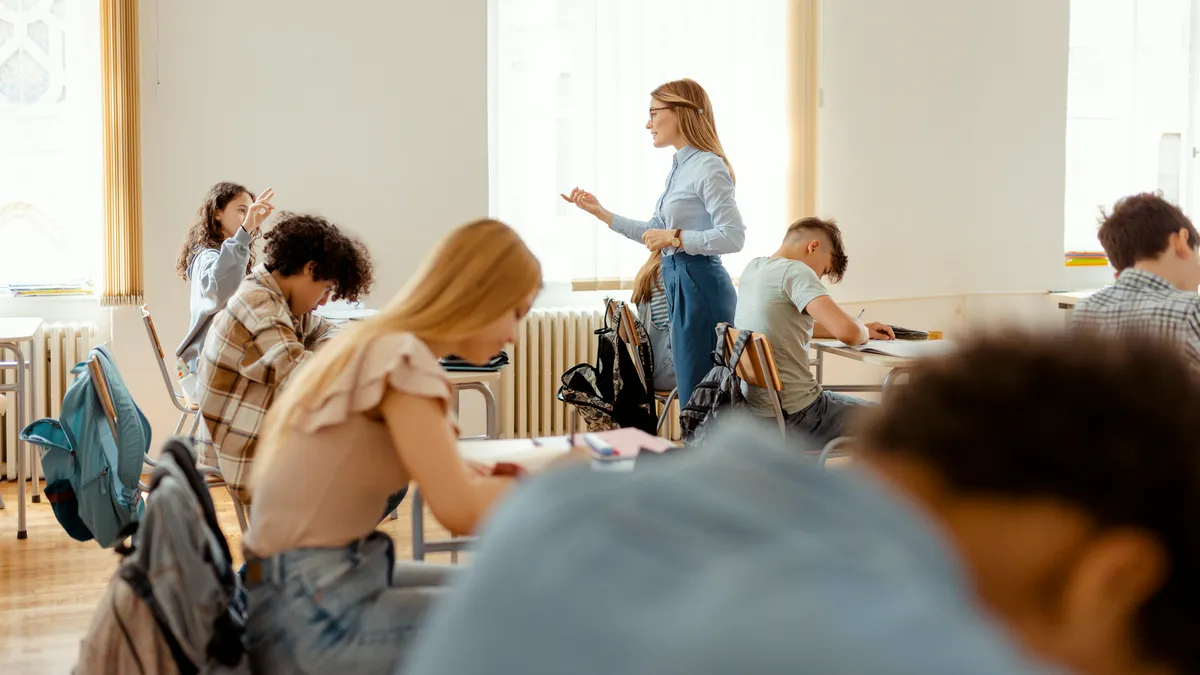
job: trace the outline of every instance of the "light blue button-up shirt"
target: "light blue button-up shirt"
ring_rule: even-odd
[[[498,507],[469,566],[431,613],[405,674],[410,675],[610,675],[616,673],[653,673],[657,675],[837,675],[1012,675],[1049,673],[1026,657],[980,606],[954,550],[923,513],[860,472],[821,469],[775,430],[742,419],[716,430],[704,447],[684,450],[622,474],[575,469],[532,479]]]
[[[650,229],[682,230],[683,252],[690,254],[713,255],[735,253],[741,250],[745,241],[745,226],[735,200],[733,179],[723,159],[718,155],[686,145],[675,154],[664,192],[659,199],[653,217],[648,221],[640,221],[613,214],[612,229],[641,244],[643,234]],[[679,249],[668,247],[662,250],[664,255],[673,255]]]

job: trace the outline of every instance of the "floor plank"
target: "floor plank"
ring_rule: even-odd
[[[94,609],[119,561],[116,554],[91,542],[75,542],[60,528],[47,502],[29,503],[27,524],[29,539],[16,540],[17,502],[15,482],[2,482],[0,493],[8,508],[0,511],[0,662],[2,675],[42,675],[70,672],[76,661],[80,639],[89,626]],[[221,526],[229,541],[237,565],[241,565],[240,533],[231,500],[225,490],[214,490],[212,494]],[[395,540],[398,559],[411,558],[411,534],[409,500],[401,504],[399,520],[385,520],[380,527]],[[427,512],[425,520],[428,539],[440,539],[448,535]],[[449,554],[429,556],[430,561],[449,562]]]

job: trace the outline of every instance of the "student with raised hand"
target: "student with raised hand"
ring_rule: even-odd
[[[233,182],[219,182],[210,189],[189,229],[178,259],[176,269],[181,278],[190,283],[190,322],[188,332],[176,351],[182,386],[189,399],[195,400],[195,378],[200,353],[213,316],[223,309],[255,262],[252,243],[264,221],[270,217],[275,208],[271,201],[275,192],[268,187],[258,199],[246,188]]]
[[[1200,549],[1195,534],[1200,508],[1200,385],[1176,350],[1095,335],[1013,333],[967,341],[953,354],[924,361],[858,428],[851,467],[823,469],[767,425],[732,421],[704,441],[708,447],[621,476],[581,469],[544,476],[518,491],[498,509],[463,575],[435,610],[405,675],[681,673],[780,675],[996,675],[1070,673],[1082,675],[1177,675],[1200,672],[1195,636],[1200,628]]]
[[[205,463],[211,458],[205,446],[210,441],[216,452],[216,463],[230,489],[243,503],[250,504],[252,496],[246,487],[263,419],[274,404],[277,395],[300,365],[337,333],[338,328],[315,312],[333,297],[353,301],[371,289],[373,269],[369,254],[361,242],[320,216],[283,212],[274,228],[266,235],[265,262],[253,269],[224,308],[214,317],[202,351],[197,376],[197,398],[208,435],[201,439]]]
[[[1079,302],[1071,312],[1072,325],[1083,330],[1115,335],[1144,335],[1167,336],[1186,354],[1196,370],[1200,371],[1200,269],[1200,238],[1194,225],[1180,208],[1156,194],[1143,193],[1123,198],[1117,202],[1111,212],[1105,214],[1098,232],[1099,239],[1111,263],[1117,271],[1117,278],[1114,284]]]
[[[716,324],[733,321],[737,297],[730,277],[718,256],[741,251],[745,240],[745,227],[734,197],[735,175],[717,134],[711,101],[703,88],[693,80],[685,79],[665,83],[651,92],[647,126],[655,148],[675,147],[676,152],[664,191],[649,221],[639,221],[611,213],[589,192],[576,188],[561,197],[606,223],[614,231],[646,245],[652,252],[662,251],[662,272],[670,314],[670,332],[680,400],[686,404],[697,384],[712,367],[711,354],[716,345]]]
[[[413,481],[421,490],[435,518],[454,534],[470,534],[514,484],[514,476],[482,475],[459,456],[452,387],[437,359],[451,354],[482,364],[515,339],[515,329],[541,288],[541,265],[514,231],[496,220],[479,220],[457,228],[439,243],[410,281],[376,316],[353,324],[303,368],[275,402],[262,433],[252,479],[254,505],[244,542],[250,613],[247,628],[252,670],[261,673],[395,673],[443,580],[445,569],[424,563],[396,563],[392,539],[376,529],[384,499]]]
[[[781,403],[789,430],[804,434],[820,446],[845,434],[849,417],[869,403],[861,398],[824,390],[813,375],[809,363],[809,351],[813,338],[834,338],[852,346],[865,344],[869,339],[895,339],[891,326],[877,322],[865,323],[848,313],[831,298],[821,279],[840,281],[848,265],[840,229],[832,220],[805,218],[790,224],[779,249],[772,256],[752,259],[742,274],[735,326],[739,329],[763,333],[770,342],[782,384]],[[743,392],[751,409],[759,416],[774,416],[770,391],[743,383]]]

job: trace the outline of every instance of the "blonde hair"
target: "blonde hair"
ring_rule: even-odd
[[[343,331],[298,370],[275,399],[263,425],[251,477],[252,489],[266,474],[299,417],[323,400],[327,388],[355,354],[379,336],[407,332],[426,342],[456,342],[467,338],[519,306],[541,287],[541,264],[513,229],[497,220],[483,219],[460,226],[441,239],[408,283],[378,314]]]
[[[652,253],[648,259],[639,270],[634,279],[631,300],[635,305],[650,301],[655,288],[662,288],[661,274],[662,254],[660,249]]]
[[[688,144],[700,150],[711,152],[721,157],[729,170],[732,179],[736,184],[736,176],[729,160],[725,154],[717,133],[711,102],[706,92],[700,84],[693,80],[685,78],[662,84],[651,92],[652,97],[662,102],[676,113],[681,131]]]

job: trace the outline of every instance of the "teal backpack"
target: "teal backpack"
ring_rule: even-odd
[[[122,542],[122,531],[139,518],[143,505],[139,482],[145,456],[151,441],[150,425],[130,395],[107,348],[99,346],[92,349],[87,361],[77,364],[71,371],[75,378],[65,394],[60,419],[45,418],[34,421],[21,432],[21,439],[39,446],[43,471],[46,481],[45,494],[59,522],[70,536],[79,541],[95,540],[103,547],[110,548]]]

